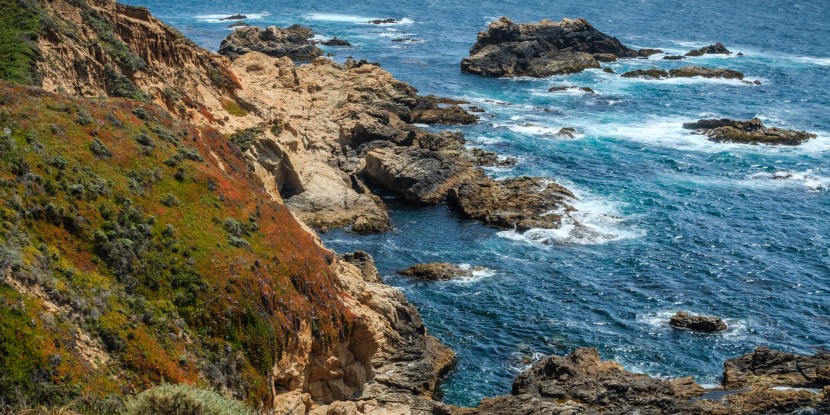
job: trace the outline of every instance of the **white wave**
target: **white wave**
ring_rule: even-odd
[[[714,78],[709,78],[698,76],[693,77],[676,77],[660,79],[643,78],[639,77],[635,78],[619,78],[624,83],[633,83],[637,84],[648,83],[656,85],[686,85],[709,84],[737,86],[753,87],[758,86],[753,82],[758,81],[763,85],[769,83],[769,80],[761,78],[746,77],[742,80],[736,79]]]
[[[562,182],[577,198],[567,202],[577,210],[571,212],[559,211],[549,213],[562,215],[561,227],[555,229],[543,229],[535,228],[521,233],[514,230],[501,231],[496,234],[506,239],[544,246],[560,244],[595,245],[621,240],[642,237],[644,233],[627,225],[624,217],[619,213],[617,205],[609,200],[587,193],[570,183]]]
[[[461,269],[466,271],[471,270],[472,275],[454,278],[448,281],[454,283],[469,284],[477,282],[483,279],[492,277],[496,275],[496,271],[492,269],[484,267],[478,266],[473,267],[471,264],[463,263],[458,265]]]
[[[805,63],[822,66],[830,66],[830,57],[822,57],[800,56],[795,56],[790,59],[800,62]]]
[[[499,124],[497,123],[492,126],[498,128],[503,127],[517,133],[538,136],[555,136],[555,134],[559,132],[562,127],[554,127],[542,126],[534,124]]]
[[[201,20],[212,23],[232,23],[238,21],[257,20],[261,20],[266,17],[271,15],[269,12],[263,12],[259,13],[239,13],[247,17],[245,19],[233,20],[226,20],[226,18],[231,16],[238,13],[216,14],[199,15],[195,16],[196,19]]]
[[[771,185],[779,185],[783,186],[790,185],[802,186],[813,192],[825,192],[830,190],[830,177],[828,177],[817,174],[812,170],[800,171],[781,170],[771,173],[757,173],[750,175],[747,179],[753,181],[762,180]]]
[[[302,16],[308,20],[323,21],[360,24],[368,24],[372,20],[381,20],[385,18],[354,15],[331,13],[312,13]],[[414,23],[414,20],[404,17],[393,23],[383,24],[383,26],[400,25],[408,25]]]

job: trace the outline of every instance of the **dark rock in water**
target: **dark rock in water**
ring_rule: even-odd
[[[401,21],[400,19],[388,18],[386,19],[377,19],[369,20],[368,23],[370,24],[374,24],[378,25],[383,24],[391,24],[400,23]]]
[[[311,28],[296,25],[286,28],[278,28],[273,26],[263,29],[256,27],[241,27],[232,32],[220,45],[219,53],[234,58],[253,51],[260,52],[275,57],[282,57],[286,56],[296,61],[308,61],[320,56],[324,53],[308,40],[314,36]]]
[[[238,20],[247,19],[247,16],[245,15],[239,14],[235,14],[221,19],[222,20]]]
[[[424,264],[418,264],[404,270],[398,271],[398,274],[425,280],[437,281],[450,279],[460,277],[468,277],[473,275],[472,269],[464,269],[457,265],[448,263],[426,263]]]
[[[604,69],[603,67],[603,72],[607,73],[611,73],[612,74],[616,72],[611,68],[607,67],[605,67]]]
[[[574,138],[576,137],[578,133],[576,129],[572,127],[564,127],[559,130],[555,135],[555,137],[564,138]]]
[[[670,319],[669,324],[674,327],[709,333],[726,330],[728,325],[719,318],[706,316],[692,315],[686,312],[681,311],[678,312]]]
[[[482,108],[474,105],[470,105],[466,107],[467,111],[474,113],[482,113],[486,111]]]
[[[326,46],[332,46],[347,47],[352,46],[350,42],[346,40],[335,37],[332,38],[321,43]]]
[[[628,78],[642,77],[658,79],[663,78],[694,77],[698,76],[708,78],[743,79],[744,74],[733,70],[717,68],[710,68],[698,66],[685,66],[677,69],[672,69],[668,71],[656,68],[646,69],[639,69],[624,73],[621,77]]]
[[[629,372],[613,361],[602,361],[595,349],[581,348],[566,357],[552,356],[544,359],[517,377],[514,381],[510,395],[483,399],[477,408],[464,408],[456,413],[460,415],[512,415],[516,414],[539,415],[606,415],[639,414],[658,415],[669,414],[736,415],[792,413],[800,409],[819,408],[822,404],[822,395],[803,390],[778,390],[768,387],[776,384],[755,385],[739,390],[727,391],[711,396],[691,378],[667,379],[656,379],[646,375]]]
[[[693,50],[687,53],[686,56],[701,56],[707,54],[731,54],[732,52],[727,49],[722,43],[717,43],[695,50]]]
[[[724,364],[723,386],[732,389],[744,387],[751,384],[756,385],[798,387],[803,388],[822,388],[830,385],[830,352],[825,351],[812,356],[800,355],[773,350],[763,347],[757,347],[754,352],[728,360]]]
[[[502,228],[524,231],[534,228],[554,229],[560,226],[562,218],[560,214],[554,214],[549,212],[558,211],[566,212],[573,210],[566,202],[574,196],[569,190],[555,183],[547,182],[541,178],[521,177],[496,181],[482,176],[479,180],[466,181],[450,191],[449,200],[457,206],[465,217],[479,220],[486,224]]]
[[[627,72],[621,75],[624,78],[634,78],[639,77],[660,79],[658,78],[665,78],[669,76],[667,71],[655,68],[649,69],[639,69]]]
[[[638,56],[641,57],[648,57],[657,54],[663,53],[663,51],[659,49],[641,49],[639,50],[638,51]]]
[[[411,38],[404,37],[400,38],[394,38],[390,41],[397,43],[410,44],[414,44],[423,42],[423,40],[418,38]]]
[[[229,28],[246,27],[251,26],[250,24],[243,22],[239,21],[241,22],[235,22],[227,26]]]
[[[744,74],[738,71],[728,69],[716,68],[711,68],[696,66],[685,66],[680,68],[670,70],[668,74],[672,77],[692,77],[699,76],[707,78],[744,79]]]
[[[474,124],[478,121],[478,117],[466,111],[459,105],[468,103],[463,101],[437,97],[433,95],[418,97],[417,105],[412,110],[412,121],[416,123],[428,124],[432,125],[436,124],[447,125],[465,125]]]
[[[554,86],[549,88],[548,92],[563,92],[573,90],[577,90],[588,93],[595,93],[595,91],[588,87],[582,87],[566,85],[560,86]]]
[[[685,56],[675,55],[668,55],[661,58],[664,60],[679,60],[686,59],[686,57]]]
[[[745,55],[741,52],[740,52],[735,55],[737,56],[743,56]]]
[[[472,148],[472,153],[475,157],[478,165],[484,167],[509,167],[515,165],[518,161],[515,157],[500,158],[496,153],[476,148]]]
[[[726,119],[706,119],[691,123],[684,123],[682,128],[699,130],[712,141],[719,142],[730,142],[752,144],[798,145],[816,137],[816,135],[802,131],[765,127],[761,120],[756,118],[746,121]]]
[[[616,39],[598,31],[583,19],[565,19],[560,22],[544,20],[537,24],[517,24],[503,16],[500,20],[490,23],[487,30],[478,34],[477,40],[470,51],[470,56],[462,60],[461,67],[462,71],[479,75],[501,77],[527,76],[538,77],[579,72],[585,69],[600,67],[595,55],[603,59],[618,58],[634,58],[638,56],[637,51],[627,48]]]
[[[594,56],[592,57],[599,62],[614,62],[617,60],[617,56],[613,54],[609,53],[600,53],[592,55]]]

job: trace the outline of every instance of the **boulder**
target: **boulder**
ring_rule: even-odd
[[[467,102],[453,99],[437,97],[433,95],[428,96],[419,96],[417,104],[412,110],[412,121],[416,123],[428,124],[455,125],[464,125],[475,124],[479,118],[465,110],[459,105],[468,103]]]
[[[688,52],[685,56],[701,56],[707,54],[731,54],[732,52],[727,49],[722,43],[715,43],[715,44],[703,47],[699,49]]]
[[[711,141],[720,142],[730,142],[752,144],[798,145],[816,137],[816,135],[804,131],[765,127],[761,120],[756,118],[746,121],[727,119],[704,119],[696,122],[683,124],[683,128],[697,130],[706,135]]]
[[[726,330],[728,325],[721,319],[716,317],[693,315],[683,311],[680,311],[670,318],[669,324],[673,327],[708,333]]]
[[[555,137],[564,138],[574,138],[576,137],[578,133],[576,129],[572,127],[562,127],[555,135]]]
[[[639,52],[628,48],[614,38],[598,31],[584,19],[564,19],[560,22],[544,20],[537,24],[517,24],[505,17],[488,25],[487,31],[480,32],[476,42],[470,50],[470,56],[461,61],[461,71],[485,76],[504,77],[524,76],[541,77],[579,72],[588,68],[600,68],[597,58],[607,61],[619,58],[636,58]]]
[[[335,37],[332,37],[334,38],[322,42],[321,44],[327,46],[348,47],[352,46],[350,42],[346,40]]]
[[[447,263],[426,263],[424,264],[418,264],[398,272],[398,274],[419,279],[435,281],[442,280],[447,280],[458,277],[468,277],[473,275],[472,268],[465,269],[455,264]]]
[[[273,26],[263,29],[251,26],[238,28],[221,42],[219,53],[235,59],[240,56],[255,51],[274,57],[288,57],[296,61],[309,61],[324,54],[321,50],[308,40],[314,36],[310,28],[296,25],[286,28],[280,28]]]
[[[723,386],[727,388],[736,389],[751,385],[779,386],[805,388],[822,388],[830,385],[830,352],[824,351],[813,356],[807,356],[778,351],[763,347],[757,347],[754,352],[728,360],[724,364]]]
[[[612,74],[616,72],[611,68],[607,67],[606,67],[604,69],[603,67],[603,72]]]
[[[476,180],[465,181],[450,191],[449,199],[461,212],[464,216],[496,227],[524,231],[534,228],[555,229],[561,225],[562,215],[574,209],[566,203],[575,196],[561,185],[539,178],[521,177],[497,181],[486,177],[480,177]]]
[[[582,87],[567,85],[561,85],[559,86],[554,86],[549,88],[547,92],[563,92],[567,91],[576,90],[588,93],[596,93],[593,89],[589,87]]]

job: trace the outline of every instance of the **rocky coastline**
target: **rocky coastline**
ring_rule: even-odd
[[[100,40],[100,29],[87,28],[71,35],[55,31],[37,39],[42,59],[35,66],[43,81],[25,92],[33,96],[59,93],[73,96],[77,103],[88,97],[127,97],[157,108],[130,111],[138,122],[160,119],[194,133],[182,135],[199,144],[196,151],[181,147],[169,160],[174,164],[187,157],[217,178],[245,179],[246,186],[259,185],[252,209],[259,214],[262,205],[281,214],[271,242],[290,253],[294,247],[314,257],[304,264],[316,274],[289,276],[297,296],[281,298],[268,279],[258,256],[245,266],[262,284],[246,294],[263,300],[262,310],[297,301],[331,300],[344,317],[335,337],[321,335],[320,316],[291,316],[295,332],[291,341],[269,337],[250,352],[276,356],[264,369],[260,366],[254,379],[267,385],[257,404],[265,411],[282,414],[583,414],[662,413],[743,414],[784,412],[807,407],[830,408],[830,355],[802,356],[760,348],[752,353],[726,362],[720,394],[712,394],[689,378],[666,380],[626,371],[617,363],[601,360],[596,349],[578,349],[566,357],[548,356],[515,378],[510,395],[485,399],[477,408],[457,408],[440,402],[440,381],[454,367],[456,355],[428,332],[417,310],[400,291],[383,283],[370,255],[360,252],[338,255],[325,249],[314,231],[346,226],[359,233],[383,232],[392,226],[377,187],[417,204],[451,203],[463,216],[503,229],[559,228],[575,197],[565,186],[531,176],[494,181],[481,167],[500,163],[497,155],[467,148],[462,133],[428,131],[415,124],[464,125],[478,122],[473,108],[463,101],[422,95],[372,62],[349,60],[342,65],[321,57],[322,51],[309,41],[310,28],[240,27],[228,36],[217,55],[196,47],[142,9],[101,2],[52,1],[44,12],[83,28],[84,16],[94,16],[113,25],[108,33],[129,50],[132,61],[118,61],[93,46]],[[599,62],[648,56],[658,51],[629,49],[613,38],[598,32],[584,20],[543,21],[537,26],[515,24],[504,17],[482,32],[461,69],[485,76],[548,76],[599,67]],[[127,360],[104,331],[92,332],[72,318],[81,312],[68,300],[57,307],[38,281],[23,281],[11,286],[17,293],[67,319],[75,335],[106,361]],[[786,143],[805,140],[804,135],[765,128],[753,119],[747,125],[732,120],[715,123],[702,121],[686,128],[703,130],[711,139],[763,141],[784,135]],[[242,366],[249,357],[243,351],[230,357],[230,346],[200,353],[197,368],[221,364],[225,367]],[[213,371],[194,369],[195,374],[229,395],[251,400],[244,382],[228,383]],[[446,279],[468,270],[435,264],[409,272],[427,279]],[[245,247],[240,238],[259,229],[227,218],[221,225],[230,241]],[[157,127],[154,137],[180,144],[181,140]],[[183,345],[197,347],[188,328],[180,328]],[[249,200],[222,196],[221,203],[245,205]],[[229,285],[194,289],[230,293]],[[89,370],[98,364],[84,354],[80,362]],[[278,238],[300,234],[307,245]],[[222,362],[212,361],[223,349],[229,352]],[[221,189],[233,196],[235,189],[232,182]],[[779,386],[822,390],[779,390]],[[314,286],[328,289],[315,298]],[[396,23],[391,19],[369,22],[373,24]],[[135,138],[149,148],[150,138]],[[234,263],[227,273],[236,277]]]

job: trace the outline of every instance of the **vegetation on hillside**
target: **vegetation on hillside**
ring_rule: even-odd
[[[183,383],[223,389],[257,407],[268,400],[270,371],[284,349],[291,347],[302,320],[311,323],[315,335],[328,345],[348,334],[350,317],[339,300],[340,292],[328,264],[331,255],[318,247],[281,204],[270,200],[246,165],[238,148],[213,129],[198,129],[174,119],[158,107],[131,100],[79,100],[46,93],[39,89],[0,83],[0,407],[58,406],[77,401],[81,413],[107,413],[122,409],[123,397],[162,383]]]
[[[34,67],[38,54],[35,44],[35,40],[40,28],[41,17],[36,6],[36,0],[0,0],[0,79],[31,85],[37,83]]]

